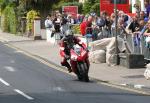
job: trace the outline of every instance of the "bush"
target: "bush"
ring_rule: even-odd
[[[8,5],[4,10],[2,13],[1,22],[1,27],[4,32],[9,32],[15,34],[16,34],[17,30],[16,27],[17,29],[17,24],[16,15],[14,9],[14,7],[10,5]]]
[[[1,18],[1,27],[2,31],[6,32],[10,31],[8,29],[8,22],[7,17],[5,13],[6,12],[2,13]]]
[[[8,17],[9,25],[10,33],[16,34],[17,32],[17,22],[15,13],[13,9],[12,7]]]
[[[27,15],[27,19],[26,17],[27,21],[27,30],[30,31],[32,30],[34,19],[40,14],[34,10],[32,10],[28,12]]]

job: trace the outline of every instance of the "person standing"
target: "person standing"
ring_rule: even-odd
[[[149,17],[150,11],[150,5],[148,1],[145,1],[144,3],[145,7],[146,17]]]
[[[65,32],[70,29],[70,24],[69,26],[67,18],[63,15],[62,14],[61,27],[60,29],[61,33],[60,37],[61,39],[65,36]]]
[[[51,34],[52,36],[53,30],[54,32],[54,27],[53,23],[51,19],[51,15],[48,15],[45,21],[46,34],[46,38],[47,42],[54,42],[55,38],[53,41]]]
[[[55,16],[54,20],[53,21],[54,27],[57,33],[61,32],[60,31],[61,19],[61,14],[59,13],[58,12]]]

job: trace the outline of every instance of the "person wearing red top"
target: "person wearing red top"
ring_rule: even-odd
[[[86,17],[82,23],[80,24],[80,28],[81,34],[82,36],[86,35],[87,31],[91,33],[92,33],[91,27],[92,23],[92,16],[88,16],[90,17]],[[88,26],[88,31],[87,29]]]
[[[83,21],[80,25],[80,31],[82,36],[84,36],[86,33],[87,22],[85,21]]]

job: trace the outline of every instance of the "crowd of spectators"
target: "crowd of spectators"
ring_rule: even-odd
[[[137,12],[134,14],[130,15],[127,13],[125,13],[121,10],[117,10],[117,15],[115,15],[115,13],[110,14],[112,15],[108,15],[106,11],[102,11],[100,14],[100,16],[97,16],[96,13],[92,12],[91,13],[86,15],[78,14],[77,17],[74,17],[73,15],[62,12],[62,15],[60,12],[56,11],[55,15],[51,17],[51,20],[54,26],[55,31],[57,32],[61,32],[61,37],[63,37],[64,31],[71,27],[67,25],[71,25],[78,24],[80,27],[80,33],[83,37],[84,36],[87,34],[91,34],[93,38],[93,40],[98,40],[103,38],[112,37],[116,35],[114,31],[115,31],[116,26],[115,21],[115,17],[117,20],[117,27],[118,33],[116,34],[120,35],[122,30],[125,30],[126,35],[127,34],[131,34],[134,39],[133,41],[135,41],[135,45],[139,45],[136,43],[142,38],[140,37],[144,38],[145,41],[147,45],[147,47],[150,47],[149,45],[150,43],[150,19],[149,15],[150,11],[150,6],[146,1],[145,4],[145,11],[141,11],[139,7],[136,4],[135,7]]]

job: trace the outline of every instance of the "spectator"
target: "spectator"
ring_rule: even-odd
[[[54,15],[56,16],[55,17],[53,21],[54,27],[56,32],[60,32],[60,28],[61,20],[61,15],[62,14],[58,13]]]
[[[70,29],[70,25],[68,25],[68,21],[66,17],[64,16],[62,16],[61,24],[61,28],[60,29],[61,33],[60,38],[63,38],[65,35],[65,31],[69,29]]]
[[[48,15],[45,21],[45,25],[46,31],[47,42],[53,42],[51,38],[54,28],[54,26],[51,19],[51,15]]]
[[[115,14],[113,12],[110,17],[111,22],[112,24],[115,20]]]
[[[140,17],[140,13],[141,9],[139,5],[140,4],[134,4],[134,8],[136,9],[136,15],[139,19]]]
[[[150,5],[148,1],[145,1],[144,3],[145,7],[146,17],[149,17],[150,11]]]
[[[92,28],[93,40],[97,40],[98,35],[97,35],[99,32],[99,27],[97,25],[97,16],[93,16],[92,24]]]
[[[137,31],[137,29],[139,26],[138,20],[136,16],[135,17],[134,15],[133,20],[129,26],[128,29],[131,30],[132,33],[136,31]]]
[[[147,23],[147,29],[144,34],[144,36],[150,36],[150,19]]]
[[[86,30],[87,34],[92,34],[92,25],[93,17],[91,16],[89,16],[86,22]]]
[[[147,24],[147,29],[144,34],[146,43],[150,43],[150,19]]]
[[[88,16],[86,16],[81,23],[80,26],[81,35],[83,36],[86,35],[86,30],[88,18]]]
[[[124,12],[123,11],[119,11],[118,14],[117,20],[118,18],[118,21],[121,17],[122,19],[122,15],[124,15]]]
[[[62,11],[62,16],[67,19],[67,15],[66,11]]]
[[[101,11],[101,15],[97,20],[97,25],[100,27],[104,27],[106,24],[106,18],[107,14],[104,10],[102,13]]]
[[[146,16],[145,17],[145,12],[144,11],[140,11],[140,15],[139,19],[143,19],[144,20]]]
[[[75,22],[71,14],[69,14],[67,18],[68,22],[68,24],[74,24]]]

